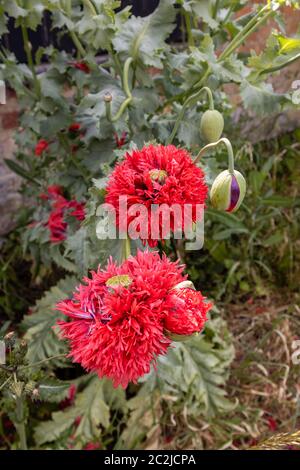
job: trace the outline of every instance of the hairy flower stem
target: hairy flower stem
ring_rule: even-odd
[[[131,254],[130,238],[127,235],[126,239],[123,240],[122,261],[125,261]]]
[[[202,148],[195,158],[194,163],[196,164],[200,158],[205,152],[211,148],[215,147],[222,143],[226,146],[228,155],[228,171],[233,174],[234,172],[234,156],[232,146],[230,142],[227,138],[222,138],[215,142],[211,143]]]
[[[18,421],[20,418],[20,422],[14,424],[18,433],[20,440],[20,450],[27,450],[27,443],[25,426],[24,421],[24,409],[23,398],[21,397],[17,397],[16,400],[16,413]]]
[[[273,15],[275,10],[270,8],[269,3],[259,11],[232,40],[220,55],[217,60],[218,63],[227,58],[244,42],[247,37],[251,34],[262,24],[270,17]],[[192,94],[196,92],[199,87],[203,86],[211,72],[211,68],[208,67],[202,78],[197,82],[187,91],[179,94],[175,96],[168,102],[164,106],[172,102],[177,101],[180,99],[189,97]]]
[[[124,112],[131,102],[133,98],[129,86],[129,69],[133,60],[130,56],[125,62],[123,70],[123,86],[125,93],[127,97],[123,102],[120,107],[116,114],[112,117],[111,107],[111,103],[112,99],[111,94],[109,99],[109,94],[106,95],[108,98],[105,99],[106,115],[107,119],[111,122],[116,122],[122,116]]]
[[[214,7],[213,8],[213,18],[216,18],[219,8],[219,0],[216,0],[215,3]]]
[[[12,378],[11,376],[9,377],[2,383],[0,387],[0,391],[6,386],[11,379]]]
[[[176,120],[173,130],[167,141],[167,145],[171,144],[173,141],[176,135],[179,126],[184,116],[186,109],[194,104],[198,101],[200,95],[204,92],[206,92],[208,98],[209,104],[209,109],[212,110],[214,109],[214,105],[213,96],[211,90],[207,87],[203,87],[198,91],[194,94],[188,97],[185,101]]]
[[[245,26],[233,39],[230,43],[220,55],[217,62],[219,62],[223,60],[233,53],[235,49],[239,47],[250,34],[255,30],[271,16],[274,14],[274,10],[270,10],[269,5],[267,5],[261,9]]]
[[[16,409],[15,413],[16,419],[14,423],[19,436],[20,442],[20,450],[27,450],[27,443],[25,425],[25,420],[26,420],[25,416],[24,401],[23,390],[23,386],[22,382],[18,382],[16,373],[14,373],[14,392],[16,404]]]
[[[87,9],[91,12],[91,14],[95,16],[97,15],[97,11],[92,1],[90,0],[83,0],[83,3]]]
[[[182,12],[184,17],[185,23],[185,27],[187,36],[188,44],[190,47],[194,47],[195,43],[194,44],[194,39],[192,33],[191,20],[189,12],[183,9]]]
[[[66,354],[59,354],[57,355],[51,356],[47,358],[42,360],[35,363],[30,364],[19,368],[18,370],[22,370],[28,369],[32,367],[35,367],[41,365],[54,359],[65,357],[66,357]]]
[[[77,35],[74,31],[69,31],[70,33],[71,38],[77,50],[78,59],[86,56],[86,52]],[[72,7],[71,2],[70,0],[66,0],[64,1],[62,0],[58,3],[60,4],[60,8],[66,12],[67,16],[71,19],[72,15]]]
[[[40,85],[35,69],[32,56],[32,48],[31,44],[29,40],[28,31],[26,26],[24,22],[21,23],[21,28],[23,41],[24,49],[26,54],[28,65],[32,73],[34,85],[35,93],[38,99],[40,99]]]
[[[86,56],[86,52],[80,41],[77,36],[75,32],[74,31],[70,31],[70,34],[73,42],[77,49],[78,54],[79,58],[82,58]]]

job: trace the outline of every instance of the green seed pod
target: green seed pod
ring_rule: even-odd
[[[222,114],[218,111],[209,109],[203,113],[200,124],[200,132],[203,139],[209,143],[215,142],[219,140],[222,134],[224,126],[224,120]]]
[[[237,211],[241,204],[244,198],[246,191],[246,182],[242,174],[234,169],[232,173],[228,170],[224,170],[226,171],[221,172],[214,181],[210,193],[210,198],[212,206],[217,209],[229,212],[233,212]]]

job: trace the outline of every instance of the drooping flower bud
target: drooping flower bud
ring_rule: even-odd
[[[241,204],[244,198],[246,191],[246,182],[242,174],[236,170],[231,171],[227,170],[221,172],[214,181],[210,193],[210,197],[211,203],[214,208],[228,212],[233,212],[237,211]]]
[[[224,126],[224,120],[222,114],[218,111],[213,109],[209,109],[203,113],[200,124],[200,132],[203,139],[209,143],[215,142],[219,140],[222,134]]]

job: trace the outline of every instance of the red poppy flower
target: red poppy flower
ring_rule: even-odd
[[[58,243],[66,239],[66,234],[67,224],[64,219],[67,209],[72,209],[68,215],[75,217],[78,221],[82,221],[85,217],[84,204],[76,201],[77,200],[67,201],[63,196],[58,196],[53,204],[53,209],[50,214],[47,224],[48,228],[50,231],[50,241],[53,243]]]
[[[87,74],[90,73],[90,68],[85,62],[81,61],[82,62],[76,62],[72,63],[72,66],[83,72]]]
[[[69,200],[68,207],[69,209],[73,209],[70,211],[70,215],[74,217],[78,220],[80,221],[84,220],[85,216],[85,204],[83,203],[79,203],[78,201],[74,200],[70,201]]]
[[[201,330],[206,319],[206,313],[212,305],[205,303],[201,293],[180,293],[180,283],[187,278],[182,273],[183,267],[163,256],[162,260],[157,252],[140,252],[134,257],[130,257],[118,267],[111,259],[105,270],[91,271],[91,279],[84,278],[85,283],[79,286],[71,299],[60,302],[56,308],[69,317],[70,321],[60,321],[59,323],[63,336],[70,341],[70,354],[75,362],[79,362],[88,371],[97,372],[100,377],[106,376],[112,379],[115,387],[119,385],[125,388],[130,381],[136,383],[137,379],[150,371],[151,364],[155,365],[158,356],[166,353],[171,341],[169,333],[188,335]]]
[[[179,289],[174,289],[172,294],[170,297],[170,307],[171,305],[170,313],[166,316],[165,323],[165,328],[174,334],[179,335],[192,335],[192,334],[202,330],[206,319],[206,314],[210,307],[211,309],[211,304],[204,303],[204,299],[201,294],[201,293],[191,288],[183,288]]]
[[[278,426],[278,425],[276,421],[273,417],[269,416],[267,420],[269,429],[274,432],[277,430]]]
[[[46,200],[51,199],[55,199],[63,194],[63,189],[61,186],[57,185],[49,185],[47,189],[47,193],[41,193],[40,196],[41,199],[45,199]]]
[[[79,131],[81,127],[81,125],[80,124],[75,122],[76,123],[73,123],[70,125],[68,130],[70,131],[68,132],[72,132],[75,133]]]
[[[97,450],[101,448],[101,447],[100,443],[99,443],[90,442],[86,444],[84,448],[83,446],[83,450]]]
[[[58,243],[66,239],[65,233],[67,228],[67,224],[64,220],[64,214],[62,209],[58,208],[51,211],[47,224],[46,224],[50,232],[50,241],[53,243]]]
[[[126,142],[127,134],[126,132],[122,132],[120,139],[117,133],[114,134],[116,144],[118,148],[120,148],[125,145]]]
[[[150,246],[156,246],[158,239],[166,238],[164,217],[159,217],[155,229],[151,221],[154,213],[153,205],[163,209],[176,205],[181,210],[181,216],[176,221],[174,214],[170,210],[170,230],[183,232],[187,221],[183,215],[186,204],[191,206],[191,224],[197,220],[197,206],[204,204],[208,189],[205,183],[203,171],[194,164],[188,152],[182,149],[178,149],[172,145],[167,146],[159,145],[149,145],[140,150],[136,150],[131,153],[127,153],[124,161],[115,167],[107,186],[106,202],[112,205],[116,211],[116,222],[121,231],[127,231],[130,224],[135,221],[139,220],[140,232],[142,227],[147,227],[147,237],[140,233],[140,237],[145,244],[146,240]],[[140,215],[130,213],[130,208],[137,204],[145,206],[147,211],[141,223]],[[127,201],[127,219],[120,214],[120,198],[126,196]]]
[[[74,402],[76,394],[77,389],[75,384],[71,384],[68,391],[68,395],[65,399],[61,401],[60,405],[60,409],[64,409],[74,404]]]
[[[48,148],[49,144],[45,139],[40,139],[36,145],[35,150],[35,155],[38,156],[39,156]]]

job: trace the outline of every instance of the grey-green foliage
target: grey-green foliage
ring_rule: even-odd
[[[229,372],[229,366],[234,357],[234,349],[232,343],[232,339],[225,322],[221,317],[217,316],[206,323],[205,332],[182,343],[173,343],[167,354],[158,358],[157,370],[153,370],[150,375],[142,379],[144,383],[137,395],[129,401],[130,419],[127,427],[124,431],[119,442],[119,448],[138,447],[147,434],[156,424],[161,411],[165,400],[174,414],[178,416],[184,413],[187,419],[197,420],[200,416],[204,416],[208,421],[218,414],[228,412],[234,409],[235,403],[227,398],[225,388]],[[134,428],[134,421],[140,423],[139,428]]]
[[[114,240],[98,240],[96,230],[97,219],[96,211],[104,196],[105,178],[122,156],[116,148],[115,133],[126,132],[127,143],[123,150],[129,149],[132,140],[140,147],[148,141],[166,142],[185,100],[204,84],[212,88],[217,109],[223,113],[228,124],[232,106],[220,88],[226,84],[234,83],[241,94],[245,107],[258,114],[277,112],[292,103],[289,94],[277,94],[266,81],[270,73],[297,59],[299,52],[299,39],[272,34],[262,54],[239,54],[236,49],[224,59],[220,58],[220,50],[240,33],[254,13],[237,19],[235,13],[243,7],[246,1],[232,1],[161,0],[157,9],[149,16],[142,18],[131,15],[129,7],[117,12],[120,1],[93,0],[91,8],[83,1],[33,0],[22,4],[5,0],[0,4],[0,34],[5,33],[8,15],[14,17],[18,26],[22,24],[34,30],[41,21],[43,10],[52,11],[53,26],[76,39],[77,57],[58,51],[53,47],[39,49],[36,57],[38,64],[44,55],[48,56],[49,68],[36,78],[28,65],[18,63],[13,54],[1,50],[1,74],[16,91],[23,111],[20,122],[25,131],[16,134],[17,163],[9,165],[24,178],[23,193],[32,200],[40,201],[39,194],[52,184],[62,184],[68,197],[87,202],[85,223],[81,225],[69,223],[66,238],[61,244],[49,248],[49,232],[47,225],[50,209],[39,202],[32,212],[32,220],[39,222],[24,235],[24,245],[29,246],[38,272],[40,263],[50,269],[53,263],[71,274],[52,288],[37,302],[32,314],[25,317],[22,325],[29,343],[28,358],[31,363],[67,352],[67,347],[52,327],[63,316],[54,309],[56,302],[69,296],[81,277],[100,263],[105,265],[110,254],[119,259],[122,252],[122,243]],[[205,333],[171,349],[166,356],[159,359],[157,373],[153,372],[143,381],[136,396],[129,401],[130,417],[118,446],[136,447],[151,427],[156,424],[162,411],[161,402],[170,400],[171,408],[181,415],[184,411],[192,420],[203,415],[209,419],[217,413],[232,409],[224,390],[233,353],[232,342],[223,320],[215,316],[206,326]],[[38,425],[35,436],[39,446],[62,439],[68,433],[78,415],[83,417],[76,431],[76,436],[85,442],[100,437],[101,428],[108,429],[111,422],[110,408],[126,413],[123,391],[111,389],[110,382],[93,378],[77,395],[75,404],[64,411],[53,412],[52,420]],[[249,235],[248,225],[237,216],[208,211],[209,222],[220,223],[207,244],[215,244],[209,256],[219,257],[219,263],[226,257],[225,249],[219,253],[216,245],[234,235]],[[185,115],[174,142],[192,150],[197,149],[202,142],[198,130],[202,112],[207,108],[206,100],[201,98]],[[133,99],[117,122],[112,123],[107,119],[103,97],[109,91],[112,96],[112,115],[116,113],[125,97],[122,71],[127,57],[134,59],[129,71],[129,86]],[[180,48],[167,42],[180,9],[190,16],[192,40],[189,48],[183,43]],[[34,147],[41,137],[51,142],[48,151],[39,159],[34,154]],[[45,384],[40,388],[45,400],[49,400],[51,387],[58,387],[64,397],[65,384]],[[68,127],[73,121],[80,123],[83,133],[74,139],[68,135]],[[208,168],[208,183],[219,169],[219,164],[210,157]],[[76,59],[86,62],[90,70],[87,74],[73,66]],[[99,66],[95,57],[100,48],[107,50],[105,62]],[[260,177],[256,173],[249,176],[251,187],[260,185]],[[46,366],[64,366],[65,360],[55,359]],[[262,205],[274,204],[274,199],[261,200]],[[273,240],[269,238],[263,242],[272,245]],[[97,183],[89,192],[93,179]],[[219,290],[226,290],[226,281]],[[269,223],[263,213],[264,223]],[[237,265],[233,264],[231,275]]]
[[[126,414],[127,406],[124,392],[121,388],[114,389],[111,382],[106,379],[99,379],[98,377],[92,376],[88,383],[83,390],[76,394],[75,403],[64,411],[59,411],[52,413],[52,419],[41,423],[35,428],[35,440],[38,445],[42,445],[56,440],[61,438],[63,434],[71,428],[76,418],[80,418],[80,421],[75,431],[74,436],[84,443],[100,438],[103,429],[107,429],[110,425],[113,411],[119,411]]]
[[[32,314],[25,316],[21,327],[26,330],[24,338],[28,341],[28,351],[27,356],[30,363],[33,363],[44,360],[50,357],[62,354],[67,353],[66,344],[57,336],[57,329],[53,329],[57,321],[65,317],[55,309],[56,303],[68,297],[73,291],[77,282],[75,277],[71,276],[59,281],[57,285],[51,288],[41,299],[37,301]],[[63,366],[66,362],[64,358],[59,358],[52,360],[50,365],[56,365]]]

